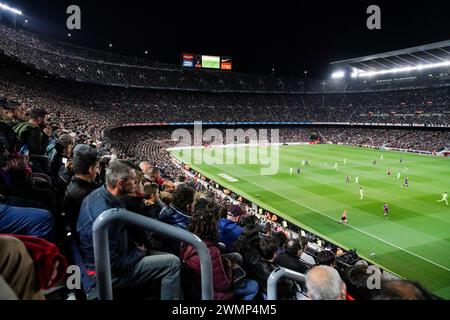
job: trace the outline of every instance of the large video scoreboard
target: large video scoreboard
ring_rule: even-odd
[[[232,58],[224,56],[216,56],[196,54],[186,53],[182,53],[181,61],[182,67],[194,68],[203,69],[201,68],[213,69],[232,70]]]

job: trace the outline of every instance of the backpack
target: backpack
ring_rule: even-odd
[[[22,138],[24,133],[27,131],[34,129],[36,126],[28,122],[23,122],[19,124],[18,124],[15,126],[13,128],[14,131],[19,138]]]

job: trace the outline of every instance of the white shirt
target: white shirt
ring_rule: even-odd
[[[302,253],[302,256],[301,254],[300,259],[311,265],[315,265],[316,263],[314,259],[311,255],[304,253]]]

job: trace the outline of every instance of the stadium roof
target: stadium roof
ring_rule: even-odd
[[[395,69],[414,68],[437,64],[446,64],[450,63],[450,40],[409,48],[357,58],[333,62],[330,64],[343,66],[347,65],[352,67],[360,72],[367,72],[371,73],[387,71]]]

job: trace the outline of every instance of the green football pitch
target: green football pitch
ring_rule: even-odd
[[[249,164],[251,150],[247,147],[236,148],[232,164],[200,164],[202,156],[211,155],[216,158],[220,155],[217,150],[206,149],[197,153],[190,150],[172,151],[172,155],[186,163],[199,172],[267,210],[346,249],[356,249],[360,256],[405,279],[417,281],[436,295],[450,300],[450,205],[437,201],[445,191],[450,192],[450,159],[413,154],[334,145],[290,145],[279,147],[278,157],[275,152],[273,160],[279,162],[279,171],[273,175],[261,175],[261,168],[268,165]],[[342,212],[348,209],[348,225],[339,224]],[[383,210],[384,202],[390,207],[388,220],[384,219]],[[409,177],[409,188],[401,188],[405,177]],[[302,159],[310,161],[307,167],[301,166]],[[364,197],[360,200],[360,185],[363,189]],[[355,183],[355,176],[359,177],[359,186]],[[345,182],[347,174],[350,178],[350,183]],[[386,175],[390,167],[393,175]],[[297,167],[303,167],[298,176]],[[291,176],[289,168],[295,168]],[[399,171],[402,178],[396,179]],[[337,170],[333,167],[338,162]]]

